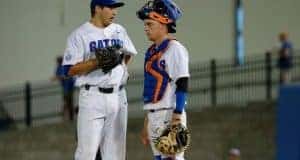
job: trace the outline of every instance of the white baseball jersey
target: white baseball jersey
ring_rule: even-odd
[[[119,92],[119,85],[121,85],[123,77],[125,76],[127,71],[125,65],[121,64],[114,68],[108,73],[104,74],[100,68],[85,75],[76,76],[76,86],[80,87],[79,97],[79,108],[77,124],[77,133],[78,141],[75,156],[75,160],[94,160],[98,149],[100,147],[102,159],[113,160],[125,160],[125,144],[127,113],[123,111],[125,110],[127,105],[125,90]],[[137,54],[136,50],[127,34],[125,29],[121,26],[113,23],[104,28],[99,28],[88,22],[86,22],[77,29],[68,37],[66,49],[64,55],[63,65],[74,65],[80,62],[83,62],[95,57],[94,51],[95,53],[96,48],[102,48],[118,44],[122,46],[123,50],[130,54]],[[100,92],[99,87],[106,88],[114,88],[112,93],[106,93]],[[81,87],[86,84],[93,86],[89,88]]]
[[[167,49],[163,54],[161,58],[159,63],[163,63],[165,65],[165,69],[169,76],[172,80],[169,84],[164,95],[161,100],[156,103],[148,103],[144,105],[144,109],[146,110],[153,109],[166,108],[175,107],[176,105],[176,98],[175,94],[176,88],[176,84],[175,84],[178,79],[182,77],[188,77],[190,76],[189,69],[189,63],[188,52],[186,48],[179,42],[175,40],[171,40]]]
[[[75,64],[95,57],[94,52],[96,48],[101,48],[118,44],[122,46],[124,50],[132,54],[138,54],[132,42],[128,36],[126,31],[121,25],[113,23],[105,28],[99,28],[95,26],[89,22],[85,22],[68,37],[66,49],[64,55],[63,65],[75,65]],[[109,74],[104,74],[101,69],[96,70],[86,75],[77,76],[75,86],[81,86],[87,84],[92,85],[96,85],[102,87],[112,87],[119,84],[123,75],[124,69],[120,64],[112,70]]]
[[[170,124],[173,114],[173,110],[176,106],[176,97],[175,93],[176,89],[176,82],[179,78],[186,77],[190,77],[189,70],[189,62],[188,53],[185,47],[179,42],[175,40],[171,40],[168,47],[163,54],[158,63],[159,64],[163,64],[165,69],[169,76],[172,80],[168,85],[166,89],[165,93],[161,100],[156,103],[148,103],[144,105],[144,110],[155,110],[157,111],[147,113],[148,121],[148,125],[147,127],[151,148],[153,152],[154,156],[161,156],[162,159],[169,157],[168,155],[162,155],[155,147],[154,140],[160,136],[165,128]],[[181,116],[181,121],[182,125],[186,126],[186,115],[185,110]],[[174,156],[174,160],[184,160],[184,153],[181,153]],[[163,108],[167,108],[169,109],[159,110]]]

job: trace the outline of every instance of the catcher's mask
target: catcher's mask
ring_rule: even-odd
[[[139,10],[138,10],[136,14],[137,14],[138,18],[142,20],[147,19],[152,19],[159,22],[167,25],[170,33],[175,33],[176,31],[175,26],[176,28],[176,22],[182,15],[182,13],[179,7],[171,0],[150,0]]]

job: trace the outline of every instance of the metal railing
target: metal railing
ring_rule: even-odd
[[[190,65],[191,78],[188,104],[188,108],[200,109],[205,106],[216,106],[222,104],[229,104],[236,105],[245,104],[250,101],[269,100],[277,98],[278,79],[279,75],[276,65],[276,55],[265,54],[263,55],[247,57],[243,65],[237,66],[229,60],[216,60],[214,59],[209,62],[204,62]],[[57,83],[43,82],[26,82],[24,86],[17,86],[10,88],[0,90],[0,101],[7,113],[6,114],[16,121],[20,122],[26,126],[30,126],[38,120],[61,117],[61,105],[62,101],[61,94],[61,88]],[[131,74],[127,87],[129,108],[129,115],[140,114],[142,103],[143,73],[139,71]],[[293,60],[294,66],[291,71],[291,77],[293,82],[300,80],[300,56],[296,53]],[[78,101],[75,97],[74,101]],[[1,113],[0,118],[1,121]]]

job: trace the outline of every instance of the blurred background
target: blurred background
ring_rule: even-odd
[[[293,0],[174,0],[183,9],[183,17],[178,21],[176,38],[186,46],[189,52],[191,76],[190,91],[187,111],[189,125],[192,131],[192,144],[190,149],[187,153],[187,159],[220,160],[228,159],[229,152],[233,147],[238,149],[242,160],[272,160],[280,157],[278,149],[280,135],[278,131],[280,127],[278,117],[286,117],[289,113],[282,114],[277,110],[281,106],[287,108],[285,103],[286,99],[290,102],[289,106],[300,106],[297,102],[298,91],[290,93],[290,89],[297,88],[297,84],[300,80],[300,33],[299,28],[300,0]],[[67,120],[63,113],[64,101],[62,97],[62,90],[59,81],[54,81],[57,57],[64,53],[67,37],[75,28],[89,19],[90,15],[89,6],[90,0],[0,0],[0,101],[0,159],[9,160],[20,160],[55,159],[59,160],[72,159],[76,143],[75,138],[76,116],[74,121]],[[136,47],[139,53],[134,59],[129,68],[131,75],[127,86],[129,107],[128,142],[128,160],[147,160],[153,158],[150,149],[142,146],[137,138],[143,123],[142,99],[144,50],[150,45],[143,32],[143,23],[135,17],[135,13],[145,2],[145,0],[124,0],[126,6],[120,8],[116,22],[124,26]],[[284,33],[287,41],[293,44],[292,66],[288,72],[288,80],[283,83],[281,69],[278,63],[283,42],[278,39]],[[77,89],[74,94],[73,105],[77,107]],[[300,149],[294,155],[300,154]]]

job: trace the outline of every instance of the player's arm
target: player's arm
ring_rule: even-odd
[[[132,60],[132,57],[134,56],[125,54],[124,57],[124,61],[127,66]]]
[[[68,37],[67,42],[67,44],[64,55],[63,62],[63,75],[67,77],[84,74],[92,70],[96,65],[94,64],[96,60],[92,60],[84,61],[84,42],[83,42],[81,34],[78,32],[74,32]]]
[[[128,51],[128,50],[123,48],[122,50],[121,48],[121,52],[122,52],[124,56],[123,59],[125,64],[128,65],[130,62],[131,64],[131,62],[133,58],[133,55],[134,57],[137,53],[132,43],[131,44],[131,40],[129,44],[128,42],[128,46],[131,46],[131,50],[133,51]]]
[[[89,60],[75,64],[76,65],[72,66],[68,72],[68,74],[69,76],[82,75],[89,73],[99,68],[98,61],[95,59],[91,59]],[[125,54],[127,55],[124,55],[124,61],[127,66],[130,62],[132,58],[132,57],[133,56]]]
[[[90,73],[92,71],[97,69],[98,67],[98,63],[96,59],[91,59],[89,60],[75,64],[76,65],[71,66],[68,72],[68,76],[82,75],[85,74]]]
[[[112,47],[102,48],[96,49],[95,54],[96,58],[94,59],[89,59],[89,60],[78,63],[71,67],[68,73],[69,76],[79,75],[86,74],[97,69],[101,68],[104,73],[106,73],[108,72],[116,66],[122,61],[124,54],[119,48],[115,46],[110,46]]]
[[[174,40],[173,46],[170,46],[171,51],[173,52],[172,55],[171,59],[167,62],[169,65],[169,70],[168,72],[171,78],[175,81],[176,89],[175,94],[176,100],[176,104],[172,117],[172,122],[170,123],[177,123],[181,121],[181,116],[185,109],[186,105],[188,89],[188,84],[190,75],[189,72],[189,63],[188,52],[185,47],[175,41]]]
[[[180,77],[176,82],[176,89],[175,93],[176,97],[176,107],[173,112],[172,121],[172,123],[176,123],[181,121],[181,115],[183,112],[185,108],[187,96],[188,89],[188,85],[189,77]]]
[[[146,114],[144,121],[143,130],[142,128],[141,135],[141,140],[143,144],[143,145],[147,146],[150,142],[148,136],[148,119]]]
[[[135,56],[137,53],[137,51],[126,31],[125,28],[122,27],[121,30],[123,30],[123,35],[122,35],[124,38],[124,44],[122,49],[121,50],[124,54],[124,61],[127,66],[132,60],[134,55]]]

